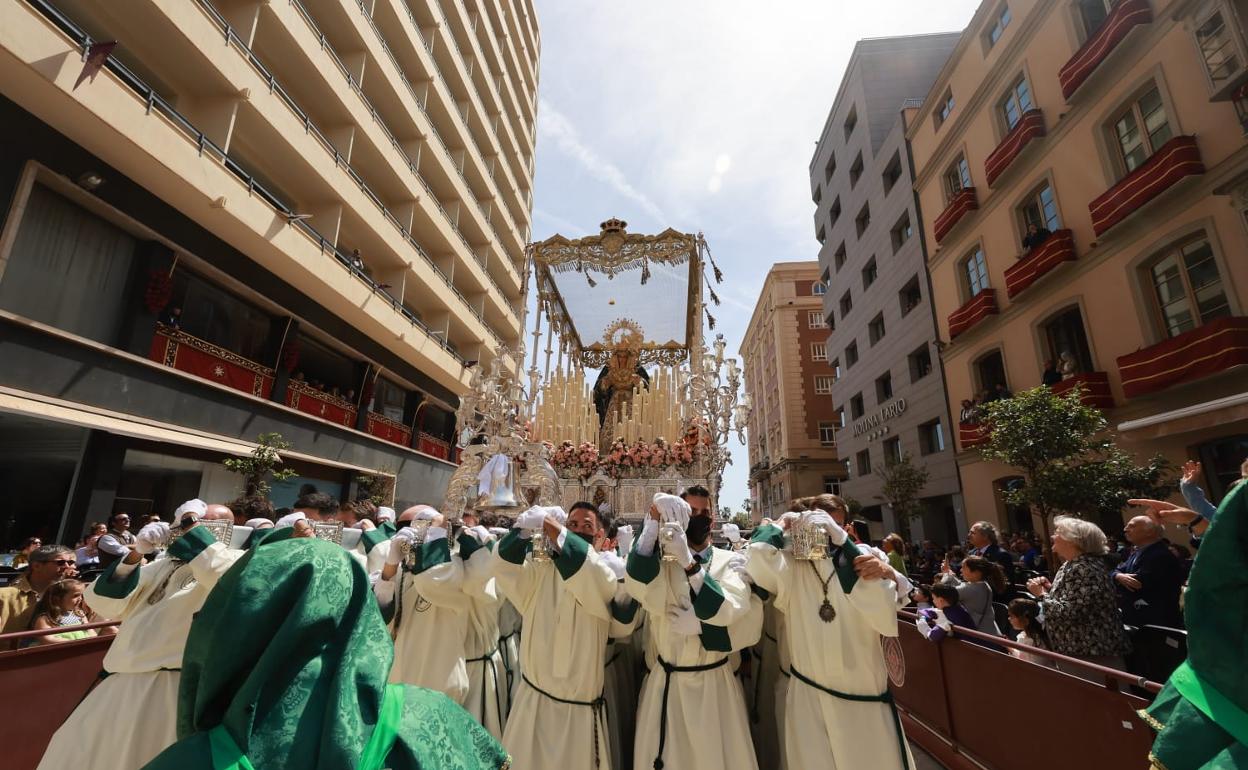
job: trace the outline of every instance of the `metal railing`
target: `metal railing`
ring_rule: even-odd
[[[249,193],[259,197],[278,213],[284,215],[298,231],[318,246],[322,254],[328,253],[374,293],[381,292],[391,299],[392,309],[408,320],[412,326],[421,330],[428,338],[463,364],[465,360],[448,341],[442,339],[411,311],[382,289],[378,283],[355,268],[350,259],[307,222],[292,217],[297,213],[261,184],[256,179],[132,71],[113,56],[106,59],[104,67],[115,75],[121,84],[136,94],[146,105],[146,113],[151,114],[154,110],[193,142],[200,156],[213,157],[245,185]],[[24,0],[77,45],[85,55],[94,41],[92,37],[47,0]]]

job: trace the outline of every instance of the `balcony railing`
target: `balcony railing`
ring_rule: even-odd
[[[989,316],[999,313],[995,297],[995,289],[985,288],[973,297],[957,310],[950,314],[948,321],[950,339],[954,338],[968,330]]]
[[[1089,204],[1094,232],[1098,237],[1186,177],[1205,173],[1205,168],[1194,136],[1176,136],[1161,146],[1141,165]]]
[[[451,460],[451,448],[449,443],[428,433],[421,431],[418,435],[416,448],[417,450],[441,459]]]
[[[369,434],[387,441],[404,446],[411,447],[412,429],[397,421],[378,413],[369,411],[367,415],[367,422],[366,429]],[[426,451],[419,447],[413,447],[421,451]]]
[[[1136,26],[1152,22],[1152,12],[1147,0],[1119,0],[1101,25],[1067,63],[1059,70],[1059,80],[1064,98],[1068,100]]]
[[[975,187],[966,187],[953,196],[944,210],[935,220],[933,228],[934,236],[938,243],[942,241],[969,212],[978,209],[978,203]]]
[[[958,435],[959,443],[963,450],[968,450],[987,443],[989,437],[990,429],[985,425],[981,423],[972,423],[960,422],[958,426]]]
[[[175,328],[159,325],[153,336],[148,356],[152,361],[232,388],[265,399],[270,397],[274,381],[274,371],[237,354]]]
[[[1072,230],[1064,229],[1052,233],[1044,242],[1005,271],[1007,297],[1013,298],[1049,272],[1065,262],[1076,260]]]
[[[1022,153],[1028,144],[1033,140],[1044,136],[1046,132],[1043,113],[1038,109],[1032,109],[1023,114],[997,147],[985,160],[985,173],[987,184],[991,187],[994,183]]]
[[[286,405],[305,413],[352,429],[356,426],[357,406],[346,399],[313,388],[303,382],[293,380],[288,383],[285,399]]]
[[[1115,404],[1106,372],[1087,372],[1074,375],[1051,386],[1050,390],[1055,394],[1061,395],[1078,388],[1080,392],[1080,401],[1085,405],[1103,409],[1113,408]]]
[[[1124,395],[1131,398],[1153,393],[1175,385],[1207,377],[1238,366],[1248,365],[1248,316],[1235,316],[1217,319],[1176,336],[1117,359]]]

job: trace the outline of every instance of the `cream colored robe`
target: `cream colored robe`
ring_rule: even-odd
[[[469,688],[464,706],[490,734],[501,741],[509,697],[505,668],[499,648],[499,612],[501,603],[493,576],[491,549],[479,543],[471,536],[461,532],[458,538],[458,553],[465,566],[464,590],[471,602],[466,621],[464,647]]]
[[[724,549],[711,548],[711,562],[704,567],[705,578],[692,604],[703,628],[700,636],[685,636],[672,631],[667,609],[691,603],[690,579],[676,562],[661,562],[657,546],[652,553],[642,553],[641,537],[629,557],[626,586],[647,612],[649,632],[646,661],[649,671],[642,687],[637,716],[633,766],[635,770],[652,770],[659,750],[665,683],[667,687],[666,739],[661,759],[667,769],[712,768],[719,770],[756,770],[757,766],[751,741],[744,693],[735,673],[731,652],[747,649],[759,640],[762,624],[762,605],[752,602],[750,588],[729,564],[740,556]],[[659,658],[674,666],[700,666],[725,661],[722,665],[707,671],[670,673],[670,683]]]
[[[888,680],[879,636],[897,636],[896,587],[892,580],[858,580],[851,560],[860,553],[851,542],[832,560],[802,563],[782,550],[783,533],[773,525],[757,528],[751,543],[747,571],[756,584],[773,594],[776,608],[784,613],[792,678],[788,680],[783,718],[785,759],[790,768],[826,768],[830,770],[899,770],[904,767],[902,750],[912,768],[913,764],[887,703],[846,701],[798,680],[798,672],[823,687],[852,695],[878,696],[888,691]],[[837,615],[827,623],[817,615],[824,599],[821,580],[828,580],[827,596]]]
[[[139,768],[177,740],[176,725],[178,688],[183,655],[192,620],[221,576],[244,554],[218,542],[207,529],[196,527],[174,542],[164,558],[129,569],[118,561],[91,584],[83,598],[100,616],[123,621],[102,662],[108,674],[82,701],[54,735],[39,766],[40,770],[86,767],[102,770],[133,770]]]
[[[529,554],[530,542],[514,529],[501,539],[494,550],[493,567],[498,586],[521,614],[523,626],[519,654],[523,675],[517,686],[502,740],[517,770],[611,770],[611,754],[607,726],[603,710],[604,654],[612,625],[612,608],[616,582],[615,574],[584,541],[568,533],[561,549],[551,562],[534,562]]]
[[[402,567],[389,582],[378,577],[373,587],[378,603],[384,610],[396,604],[396,593],[402,593],[390,625],[395,639],[394,660],[389,682],[411,684],[443,692],[460,705],[465,705],[469,689],[465,657],[465,638],[472,601],[464,589],[465,570],[461,557],[451,554],[448,539],[441,537],[421,544],[417,571],[409,572]],[[376,545],[369,554],[381,551],[383,562],[394,541],[388,540]]]
[[[522,628],[522,620],[518,609],[495,587],[501,600],[498,614],[499,636],[499,648],[506,671],[506,680],[508,696],[506,705],[509,712],[521,674],[519,650]]]

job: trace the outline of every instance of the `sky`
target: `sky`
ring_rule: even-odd
[[[808,166],[855,42],[862,38],[962,30],[969,21],[979,0],[874,0],[870,2],[787,0],[765,3],[736,0],[630,0],[621,3],[584,0],[535,0],[541,35],[538,123],[532,241],[541,241],[557,233],[572,238],[598,233],[598,224],[610,217],[625,219],[632,233],[657,233],[668,227],[684,232],[703,232],[725,279],[715,290],[724,304],[710,309],[733,354],[737,352],[765,276],[772,263],[818,259]],[[725,472],[720,502],[737,512],[748,495],[748,454],[734,436],[730,441],[734,461]]]

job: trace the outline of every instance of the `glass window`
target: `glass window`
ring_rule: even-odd
[[[872,345],[877,344],[886,334],[884,318],[881,311],[869,324],[869,337]]]
[[[819,375],[814,378],[815,389],[815,393],[823,395],[831,394],[834,381],[834,377],[830,375]]]
[[[830,155],[826,164],[825,165],[825,181],[830,181],[836,169],[836,163],[835,154]]]
[[[996,390],[997,386],[1008,386],[1006,378],[1003,358],[1000,350],[995,350],[978,359],[974,364],[975,373],[981,391],[980,396]]]
[[[921,303],[922,297],[918,276],[916,275],[899,291],[899,300],[901,311],[901,315],[904,317]]]
[[[1032,193],[1020,208],[1019,212],[1023,234],[1025,235],[1029,226],[1035,225],[1039,228],[1053,232],[1061,228],[1060,220],[1056,206],[1055,198],[1051,187],[1047,182]]]
[[[857,182],[860,178],[864,167],[861,151],[856,157],[850,169],[849,176],[851,188],[855,186]]]
[[[813,361],[827,361],[827,346],[826,342],[818,342],[816,343],[811,343],[811,357]]]
[[[1116,0],[1079,0],[1078,7],[1080,17],[1084,27],[1085,40],[1090,37],[1101,27],[1108,15],[1109,11]]]
[[[226,291],[185,270],[174,271],[173,303],[181,306],[180,328],[187,333],[225,349],[236,353],[253,362],[267,366],[274,363],[265,356],[271,325],[270,316]]]
[[[1158,88],[1153,86],[1127,108],[1114,122],[1114,134],[1118,145],[1120,156],[1127,172],[1133,171],[1141,165],[1167,141],[1171,138],[1172,134]]]
[[[820,281],[815,281],[811,287],[811,293],[815,296],[823,296],[826,292],[826,285]]]
[[[832,494],[840,496],[840,481],[834,477],[823,477],[823,489],[824,493]]]
[[[1008,5],[1004,5],[998,13],[988,30],[987,36],[988,42],[990,47],[998,41],[1011,20],[1011,13]]]
[[[808,311],[808,328],[812,329],[827,328],[827,324],[821,311],[813,310],[815,311]]]
[[[911,383],[915,382],[931,373],[933,365],[930,351],[925,343],[909,355],[908,359],[911,377]]]
[[[834,266],[837,271],[843,267],[847,258],[847,251],[844,243],[842,243],[834,255]]]
[[[895,152],[888,165],[883,172],[882,177],[885,194],[888,194],[896,183],[900,180],[902,173],[901,161],[899,152]]]
[[[857,236],[861,238],[864,233],[870,225],[871,219],[869,205],[865,203],[855,221]]]
[[[864,400],[862,393],[857,393],[850,399],[850,407],[851,419],[857,420],[862,417],[865,412]]]
[[[893,397],[893,390],[891,378],[891,372],[886,372],[875,380],[877,403],[882,404]]]
[[[942,427],[939,419],[920,425],[918,429],[921,455],[928,455],[937,452],[943,451],[945,447]]]
[[[831,422],[826,422],[820,421],[818,425],[820,443],[824,446],[832,446],[835,442],[835,424]]]
[[[969,171],[969,166],[964,155],[959,157],[946,171],[944,177],[947,195],[950,200],[964,189],[972,186]]]
[[[955,104],[951,89],[947,89],[937,110],[936,124],[938,128],[949,116],[954,108]]]
[[[876,260],[872,257],[862,271],[862,278],[864,291],[869,287],[878,279],[878,270]]]
[[[844,125],[844,136],[847,141],[851,135],[856,126],[857,118],[856,107],[852,107]]]
[[[839,307],[842,321],[852,309],[852,298],[850,290],[847,290],[839,301]]]
[[[840,201],[838,196],[833,202],[829,210],[829,215],[830,225],[834,227],[841,215],[842,209]]]
[[[974,297],[989,286],[985,259],[982,248],[976,247],[975,251],[964,260],[963,269],[968,298]]]
[[[912,235],[912,227],[908,211],[898,221],[891,231],[891,238],[894,254],[898,250],[909,240]]]
[[[886,466],[891,466],[900,462],[902,458],[901,446],[899,437],[894,437],[883,441],[883,447],[884,459]]]
[[[1022,115],[1033,108],[1029,86],[1025,77],[1020,77],[1011,88],[1002,103],[1001,108],[1007,127],[1012,130],[1020,119]]]
[[[1175,336],[1217,318],[1230,315],[1230,309],[1209,241],[1203,234],[1169,249],[1154,259],[1147,268],[1153,288],[1153,296],[1164,328],[1168,336]]]
[[[1229,82],[1233,76],[1239,72],[1242,66],[1231,31],[1224,22],[1223,12],[1220,7],[1206,19],[1195,31],[1196,38],[1206,70],[1215,89]]]
[[[853,365],[856,364],[859,358],[858,348],[855,340],[846,347],[845,355],[847,368],[852,368]]]
[[[1067,354],[1073,359],[1077,367],[1077,372],[1089,372],[1094,370],[1091,354],[1079,306],[1074,306],[1060,312],[1044,323],[1042,329],[1047,346],[1047,356],[1056,364],[1060,366]]]
[[[856,464],[858,475],[861,476],[871,473],[871,462],[869,450],[864,449],[856,454]]]

